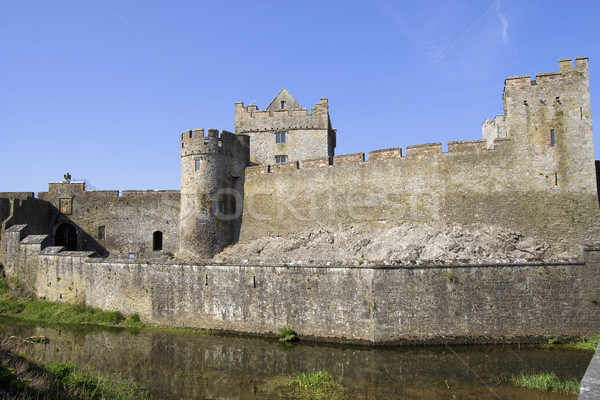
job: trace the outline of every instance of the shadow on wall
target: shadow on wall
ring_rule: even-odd
[[[63,246],[68,251],[95,251],[98,256],[105,257],[109,255],[108,250],[90,234],[83,229],[66,215],[62,213],[56,206],[50,204],[50,214],[49,218],[50,232],[51,237],[50,242],[57,246]]]

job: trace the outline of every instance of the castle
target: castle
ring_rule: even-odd
[[[264,111],[253,105],[235,104],[235,132],[193,129],[181,134],[181,190],[134,191],[86,190],[84,182],[51,182],[47,193],[0,193],[0,258],[6,273],[25,282],[39,297],[62,301],[81,301],[94,306],[136,313],[149,322],[266,334],[282,326],[293,326],[301,335],[373,343],[438,341],[476,337],[481,341],[518,340],[550,334],[572,336],[599,329],[600,317],[588,299],[600,296],[597,280],[600,254],[594,247],[600,237],[600,216],[592,135],[588,58],[560,59],[558,72],[507,77],[503,95],[504,113],[483,123],[483,140],[449,142],[445,153],[440,142],[368,152],[368,161],[363,153],[335,155],[336,133],[331,124],[327,99],[322,98],[309,113],[283,88]],[[498,261],[467,260],[449,263],[445,260],[374,260],[370,264],[342,265],[333,258],[327,262],[300,259],[297,266],[229,263],[210,259],[229,245],[319,228],[343,230],[354,224],[370,228],[391,227],[404,223],[503,226],[547,245],[541,258]]]

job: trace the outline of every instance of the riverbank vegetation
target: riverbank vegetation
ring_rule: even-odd
[[[311,400],[325,399],[338,400],[344,400],[349,399],[350,390],[346,388],[339,383],[326,371],[315,371],[310,373],[300,373],[296,375],[278,376],[268,379],[259,387],[259,391],[270,398],[274,397],[284,399]]]
[[[10,279],[8,283],[4,278],[0,277],[0,315],[18,318],[24,320],[40,322],[41,321],[47,322],[69,324],[92,325],[127,328],[147,328],[182,333],[196,333],[206,334],[211,332],[204,330],[189,328],[161,326],[144,323],[140,319],[138,314],[124,316],[120,311],[107,311],[77,303],[73,304],[60,302],[54,302],[37,299],[27,291],[22,283],[15,279]]]
[[[119,400],[138,399],[150,399],[151,397],[146,390],[142,389],[139,384],[120,375],[99,374],[90,367],[81,368],[70,362],[41,362],[34,359],[35,347],[39,341],[12,337],[0,339],[0,397],[26,399],[84,399],[88,400],[101,399],[115,399]]]
[[[139,327],[144,325],[135,313],[127,318],[121,313],[117,311],[106,311],[84,305],[85,304],[72,304],[37,300],[26,291],[23,284],[16,280],[10,279],[10,286],[5,279],[0,279],[0,315],[6,315],[34,321],[50,321],[60,323],[87,324],[115,326],[122,326]]]
[[[579,341],[566,343],[561,345],[562,347],[571,349],[582,350],[588,350],[595,351],[600,341],[600,332],[598,332],[593,335],[589,337],[585,338],[581,338]]]
[[[578,394],[580,389],[580,382],[574,379],[563,381],[560,380],[554,372],[550,373],[522,374],[511,378],[512,383],[517,386],[523,387],[532,390],[550,392],[564,394]]]

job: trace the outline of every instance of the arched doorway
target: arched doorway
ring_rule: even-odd
[[[75,227],[69,223],[62,223],[57,229],[55,235],[55,246],[64,246],[67,251],[77,251],[77,233]]]
[[[153,234],[153,251],[158,251],[162,250],[163,246],[163,235],[161,231],[155,231]]]

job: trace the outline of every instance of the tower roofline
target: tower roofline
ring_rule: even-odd
[[[271,102],[265,109],[269,111],[284,110],[302,110],[303,108],[291,94],[283,87],[278,93]]]

